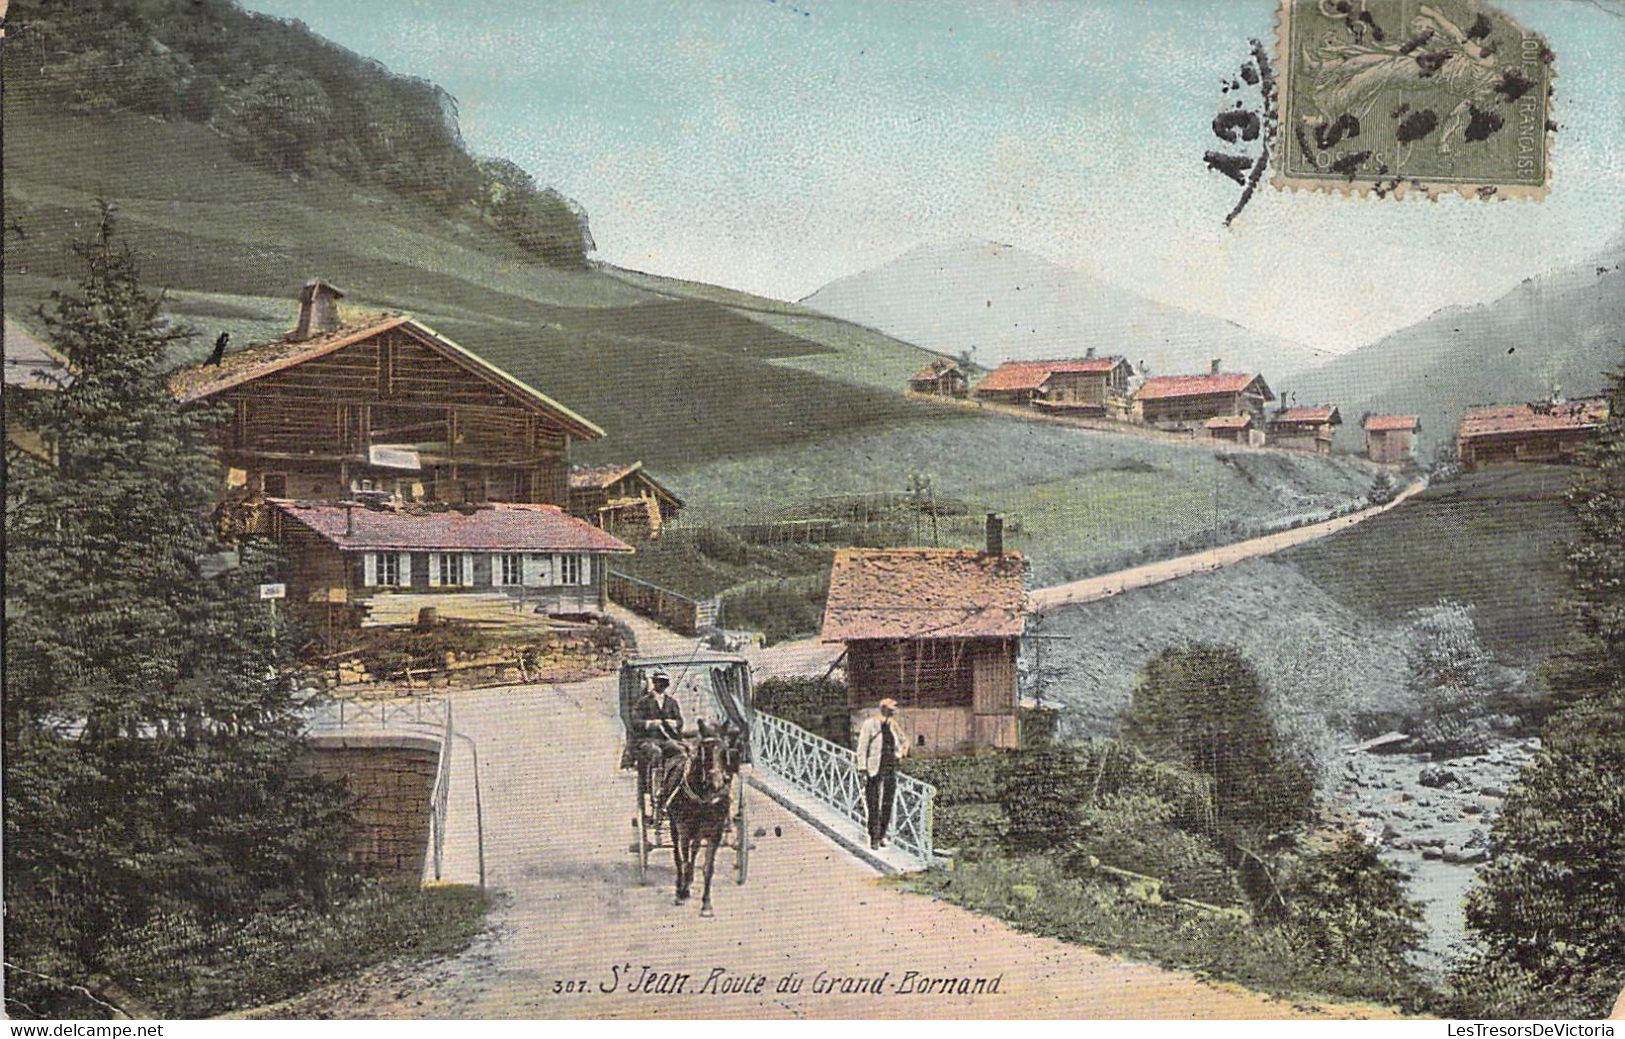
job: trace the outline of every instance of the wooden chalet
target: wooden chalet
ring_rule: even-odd
[[[1276,399],[1261,375],[1249,373],[1220,373],[1220,361],[1214,360],[1209,374],[1157,376],[1146,379],[1135,393],[1133,406],[1135,417],[1147,424],[1163,428],[1192,430],[1203,427],[1210,418],[1250,414],[1258,426],[1264,423],[1266,404]]]
[[[880,699],[890,697],[898,701],[900,721],[916,752],[926,754],[954,753],[981,747],[1014,748],[1019,744],[1017,663],[1025,619],[1025,563],[1019,554],[1003,552],[996,520],[990,518],[989,551],[915,548],[837,550],[820,635],[824,642],[844,642],[851,726],[854,732]]]
[[[71,384],[72,376],[69,363],[64,356],[8,316],[3,320],[3,386],[6,439],[8,445],[41,459],[51,460],[52,452],[38,432],[29,428],[27,418],[23,413],[25,402],[34,395],[55,392]]]
[[[1210,439],[1240,444],[1251,444],[1251,435],[1256,432],[1252,414],[1241,414],[1215,417],[1208,420],[1204,425]]]
[[[1267,441],[1272,446],[1331,454],[1336,428],[1343,423],[1338,409],[1330,405],[1284,407],[1268,422]]]
[[[1502,404],[1470,409],[1463,418],[1457,436],[1458,457],[1464,469],[1470,470],[1485,465],[1525,462],[1572,462],[1580,448],[1609,417],[1609,400],[1601,397],[1568,401],[1556,400],[1517,404]]]
[[[183,403],[208,402],[224,405],[227,415],[220,432],[221,458],[241,496],[337,500],[359,493],[384,492],[402,499],[450,502],[527,502],[569,505],[568,462],[572,440],[602,437],[601,428],[408,315],[374,314],[345,319],[337,307],[341,292],[315,280],[302,290],[297,327],[285,337],[225,355],[218,364],[203,363],[175,372],[170,388]]]
[[[976,388],[975,395],[981,399],[1005,403],[1029,404],[1048,409],[1102,415],[1112,412],[1126,414],[1128,384],[1134,373],[1132,365],[1122,356],[1095,357],[1092,350],[1085,357],[1074,359],[1006,362],[990,373]]]
[[[397,593],[506,593],[555,613],[582,613],[603,610],[607,556],[633,551],[622,541],[553,505],[529,503],[448,504],[371,499],[364,502],[321,502],[274,499],[266,502],[271,536],[281,545],[289,561],[288,598],[290,605],[315,622],[331,625],[358,623],[375,596]]]
[[[1367,415],[1362,422],[1365,440],[1364,449],[1365,456],[1371,461],[1388,464],[1404,464],[1413,460],[1416,438],[1420,431],[1420,421],[1416,415]]]
[[[619,537],[652,538],[681,511],[685,503],[650,475],[639,461],[629,464],[572,467],[570,474],[570,512]]]
[[[960,364],[953,360],[943,358],[912,374],[909,381],[909,390],[918,394],[959,398],[967,398],[969,391],[969,377]]]

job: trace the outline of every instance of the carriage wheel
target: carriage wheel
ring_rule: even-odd
[[[736,795],[736,803],[737,807],[733,821],[736,835],[736,859],[735,864],[736,884],[743,885],[747,879],[749,851],[751,839],[747,824],[746,801],[746,785],[742,775],[736,775],[737,790]]]
[[[640,885],[647,884],[647,872],[650,847],[649,834],[648,799],[646,794],[644,777],[640,769],[637,787],[637,796],[638,816],[632,821],[637,833],[637,880]]]

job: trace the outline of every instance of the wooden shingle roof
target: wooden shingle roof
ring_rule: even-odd
[[[1119,355],[1094,358],[1005,362],[987,376],[978,386],[977,390],[1003,391],[1036,390],[1053,375],[1059,373],[1089,373],[1106,374],[1127,361]]]
[[[840,549],[834,556],[820,639],[827,642],[869,639],[953,638],[1013,638],[1023,634],[1025,613],[1025,562],[1017,552],[993,556],[976,550],[903,548],[895,549]]]
[[[273,499],[269,502],[284,515],[301,523],[343,551],[510,551],[632,553],[632,547],[593,525],[546,504],[494,503],[465,508],[434,504],[403,503],[380,505],[365,505]]]
[[[530,406],[550,414],[575,435],[584,439],[597,439],[605,434],[599,426],[407,314],[376,314],[348,322],[336,330],[301,340],[282,338],[261,343],[227,354],[219,365],[197,364],[178,370],[169,379],[170,389],[182,403],[190,403],[331,353],[396,328],[468,370],[471,375],[497,385]]]
[[[1259,384],[1264,400],[1274,400],[1274,395],[1259,375],[1251,373],[1219,373],[1221,374],[1156,376],[1146,379],[1136,394],[1138,400],[1156,400],[1205,395],[1240,393],[1250,388],[1255,381]]]
[[[1585,430],[1601,425],[1609,416],[1609,401],[1605,398],[1591,398],[1554,403],[1542,402],[1494,405],[1469,409],[1462,421],[1458,435],[1463,438],[1513,433],[1556,432]]]

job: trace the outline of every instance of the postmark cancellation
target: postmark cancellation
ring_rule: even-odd
[[[1544,39],[1480,0],[1281,0],[1278,25],[1280,132],[1274,183],[1277,188],[1302,188],[1400,196],[1410,189],[1433,197],[1452,191],[1478,198],[1543,198],[1550,183],[1551,103],[1554,57]]]

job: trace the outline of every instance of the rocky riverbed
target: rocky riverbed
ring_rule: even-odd
[[[1464,939],[1464,900],[1477,870],[1488,858],[1488,836],[1491,825],[1520,769],[1539,750],[1538,738],[1502,742],[1484,754],[1444,760],[1410,753],[1351,752],[1332,792],[1381,848],[1382,857],[1409,875],[1411,893],[1424,907],[1428,933],[1424,966],[1435,970],[1444,967],[1453,947]]]

